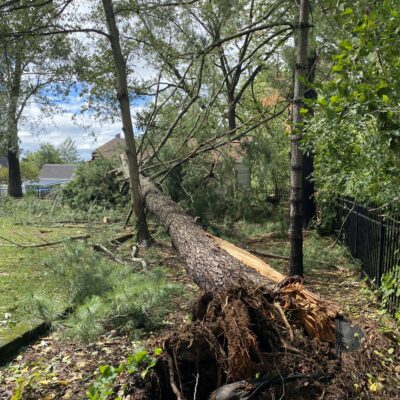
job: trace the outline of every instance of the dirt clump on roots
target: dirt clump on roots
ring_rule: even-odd
[[[312,379],[308,378],[267,388],[256,398],[285,399],[301,399],[338,398],[329,396],[328,383],[340,370],[340,364],[336,356],[333,344],[310,338],[299,326],[281,311],[278,298],[258,288],[253,290],[238,288],[213,295],[208,293],[202,295],[193,308],[193,323],[171,334],[162,344],[164,351],[146,385],[148,390],[132,391],[133,399],[177,399],[182,400],[195,399],[199,400],[207,399],[215,389],[225,384],[245,379],[252,379],[258,375],[273,378],[284,377],[294,373],[309,375],[316,373],[320,374],[320,379]]]

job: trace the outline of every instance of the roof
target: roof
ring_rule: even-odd
[[[121,138],[121,134],[117,134],[114,138],[104,144],[96,149],[92,152],[92,159],[99,158],[99,157],[106,158],[112,158],[120,154],[125,147],[125,139]]]
[[[70,181],[70,179],[66,180],[47,180],[31,181],[27,181],[23,183],[24,186],[29,188],[30,187],[49,187],[57,185],[61,185]]]
[[[44,164],[41,169],[39,173],[39,181],[67,181],[71,179],[75,170],[78,166],[75,164]]]

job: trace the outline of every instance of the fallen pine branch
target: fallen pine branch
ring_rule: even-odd
[[[133,233],[130,233],[123,235],[109,241],[110,244],[115,245],[120,245],[125,242],[133,238],[134,237]]]
[[[281,255],[278,255],[261,251],[250,248],[247,250],[253,254],[268,258],[271,258],[284,260],[289,261],[290,259],[290,257]]]
[[[141,264],[143,270],[146,271],[147,271],[147,264],[145,260],[137,257],[139,251],[139,247],[135,245],[135,246],[132,247],[131,258],[131,259],[133,262]]]
[[[124,265],[128,265],[124,261],[120,259],[112,252],[106,247],[104,245],[100,244],[93,244],[93,248],[95,251],[102,252],[109,256],[112,259],[118,263]]]
[[[31,248],[36,248],[47,247],[56,245],[63,244],[69,241],[80,240],[85,240],[91,237],[87,234],[85,235],[71,236],[69,237],[54,241],[36,244],[23,244],[15,242],[0,235],[0,239],[4,240],[12,244],[9,245],[0,245],[0,247],[10,247]]]
[[[130,265],[129,263],[122,260],[110,250],[105,246],[101,244],[93,244],[93,249],[96,251],[104,253],[116,262],[122,265],[128,266]],[[147,271],[147,264],[144,259],[136,257],[138,249],[137,246],[133,246],[133,247],[131,255],[131,259],[133,262],[141,265],[143,269]]]

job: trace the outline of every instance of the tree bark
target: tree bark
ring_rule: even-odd
[[[146,219],[143,199],[140,186],[139,171],[133,127],[131,115],[129,94],[127,81],[126,62],[121,50],[119,33],[115,18],[114,9],[112,0],[102,0],[103,7],[109,32],[108,36],[110,41],[115,66],[117,82],[117,95],[120,107],[121,115],[126,146],[126,153],[129,171],[131,193],[136,219],[137,239],[139,243],[145,243],[150,244],[153,240],[149,232]]]
[[[296,63],[293,102],[293,110],[291,140],[291,174],[290,181],[291,185],[290,192],[290,241],[291,245],[290,256],[290,275],[298,275],[303,276],[303,208],[302,203],[303,199],[302,184],[302,178],[303,156],[299,144],[303,131],[301,108],[305,107],[303,102],[305,87],[305,81],[307,73],[308,28],[309,16],[309,0],[300,0]]]
[[[252,284],[272,290],[276,287],[274,283],[249,268],[220,248],[215,241],[208,236],[203,230],[182,208],[160,192],[148,178],[141,177],[141,185],[144,199],[149,210],[157,217],[167,230],[174,246],[179,252],[185,264],[188,275],[199,287],[207,291],[215,291],[229,288],[234,286],[239,287],[246,287]]]
[[[19,159],[18,127],[17,114],[17,110],[21,87],[22,71],[22,65],[21,54],[17,53],[16,55],[15,64],[13,72],[13,77],[10,90],[10,100],[7,115],[7,143],[8,149],[7,154],[9,167],[8,178],[8,194],[12,197],[19,198],[23,196],[22,189],[22,184]]]
[[[8,160],[8,192],[9,196],[16,198],[20,198],[23,196],[22,187],[22,182],[21,178],[20,165],[18,153],[18,149],[12,148],[12,150],[8,150],[7,154]]]
[[[314,170],[314,157],[312,152],[303,154],[303,175],[302,179],[303,191],[303,227],[305,228],[309,227],[310,223],[316,214],[315,195],[315,186],[312,177]],[[308,86],[305,91],[304,96],[305,99],[317,99],[317,91],[309,85],[315,82],[315,74],[317,58],[316,52],[314,50],[308,58],[307,67],[307,82]],[[309,108],[308,115],[314,115],[313,109]]]
[[[236,128],[236,104],[234,96],[234,89],[233,92],[228,94],[227,99],[228,97],[228,116],[227,114],[228,120],[228,126],[230,133],[231,137],[232,136],[237,132],[235,132]]]

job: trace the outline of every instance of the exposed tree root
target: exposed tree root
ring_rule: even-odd
[[[147,398],[158,399],[193,399],[195,391],[197,399],[207,399],[212,391],[224,384],[254,377],[258,374],[274,377],[284,377],[292,373],[309,374],[319,372],[328,380],[339,372],[340,366],[332,345],[309,337],[294,320],[280,312],[275,303],[281,301],[278,293],[272,295],[256,288],[251,291],[242,289],[235,289],[214,295],[204,294],[194,306],[192,324],[172,334],[164,341],[163,346],[165,351],[153,373],[152,383],[148,382]],[[325,384],[317,380],[307,379],[265,389],[265,393],[276,399],[318,399],[327,389]]]

